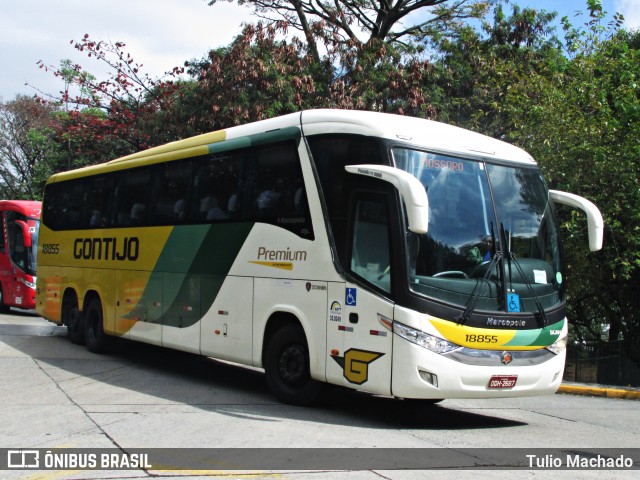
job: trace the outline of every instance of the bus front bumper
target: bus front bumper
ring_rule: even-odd
[[[532,351],[482,351],[465,349],[447,354],[438,354],[396,336],[394,340],[393,351],[392,394],[396,397],[418,399],[477,398],[519,397],[552,394],[557,391],[562,381],[566,352],[555,354],[544,349]]]

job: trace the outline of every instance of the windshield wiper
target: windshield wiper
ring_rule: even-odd
[[[500,225],[502,240],[504,240],[504,248],[506,257],[508,262],[509,274],[509,285],[512,285],[512,279],[511,262],[513,262],[525,285],[532,298],[534,299],[536,307],[538,311],[535,315],[539,326],[545,327],[549,324],[544,309],[541,304],[539,298],[525,274],[515,254],[510,250],[503,224],[501,223]]]
[[[477,281],[466,304],[464,312],[456,318],[456,323],[461,324],[466,323],[475,309],[480,295],[478,287],[486,282],[490,284],[488,281],[489,277],[493,271],[494,265],[499,265],[502,260],[502,252],[496,248],[494,227],[492,222],[491,227],[491,260],[483,277]],[[499,298],[504,297],[504,284],[498,277],[498,294]],[[499,268],[499,277],[502,276],[500,273],[503,269]]]

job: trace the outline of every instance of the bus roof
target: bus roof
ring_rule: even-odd
[[[331,110],[310,110],[302,112],[302,124],[304,135],[311,135],[325,132],[329,130],[350,133],[371,135],[392,140],[412,143],[418,147],[437,152],[470,157],[499,160],[535,165],[534,159],[524,150],[508,143],[465,129],[435,121],[391,114],[363,111]]]
[[[118,170],[149,162],[153,163],[201,155],[209,152],[208,146],[221,142],[273,132],[292,127],[300,128],[304,136],[328,133],[346,133],[367,135],[410,144],[439,153],[486,159],[494,159],[532,165],[536,163],[527,152],[515,146],[472,131],[430,120],[384,113],[353,110],[319,109],[308,110],[203,134],[169,143],[142,151],[101,164],[85,167],[69,172],[55,174],[49,179],[48,183],[73,177],[79,177],[94,173]]]
[[[19,200],[0,200],[0,211],[15,211],[23,214],[30,217],[39,218],[41,213],[41,201]]]

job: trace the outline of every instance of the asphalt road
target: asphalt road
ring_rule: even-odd
[[[265,456],[265,448],[279,448],[273,454],[297,455],[303,447],[311,455],[349,456],[356,449],[376,448],[388,454],[407,455],[407,449],[437,449],[437,468],[454,469],[479,463],[498,466],[508,464],[502,457],[504,447],[536,451],[540,449],[580,450],[585,449],[634,449],[640,445],[640,403],[632,400],[566,395],[501,400],[447,400],[435,406],[364,395],[336,388],[328,389],[318,404],[310,408],[295,407],[279,403],[270,395],[262,372],[211,359],[124,341],[109,355],[96,355],[66,340],[66,329],[51,324],[33,314],[14,311],[0,317],[0,405],[0,449],[94,448],[121,451],[149,448],[188,452],[180,449],[251,449],[245,458],[236,458],[235,470],[226,470],[223,464],[205,471],[186,469],[163,471],[156,467],[131,470],[0,470],[0,477],[49,480],[89,478],[261,478],[348,480],[443,478],[442,470],[423,471],[361,467],[356,461],[357,470],[341,468],[307,468],[294,462],[290,470],[274,472],[256,468],[250,455],[257,452]],[[558,478],[558,471],[535,468],[525,470],[458,470],[446,472],[446,477],[477,479],[478,475],[504,479],[525,474],[527,478]],[[593,469],[561,471],[562,478],[636,478],[638,471]],[[422,455],[428,450],[414,450]]]

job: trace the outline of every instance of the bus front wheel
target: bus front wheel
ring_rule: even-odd
[[[10,307],[4,303],[4,295],[3,290],[1,285],[0,288],[0,313],[7,313],[10,311]]]
[[[103,314],[101,302],[99,298],[93,298],[89,303],[84,314],[84,334],[86,346],[88,350],[94,353],[104,353],[108,348],[110,343],[109,338],[104,332],[103,323]]]
[[[299,405],[307,405],[313,402],[319,394],[321,389],[321,384],[313,380],[310,375],[309,355],[307,342],[303,331],[298,325],[290,324],[281,328],[273,334],[268,343],[265,354],[265,368],[267,384],[274,395],[282,402]]]

